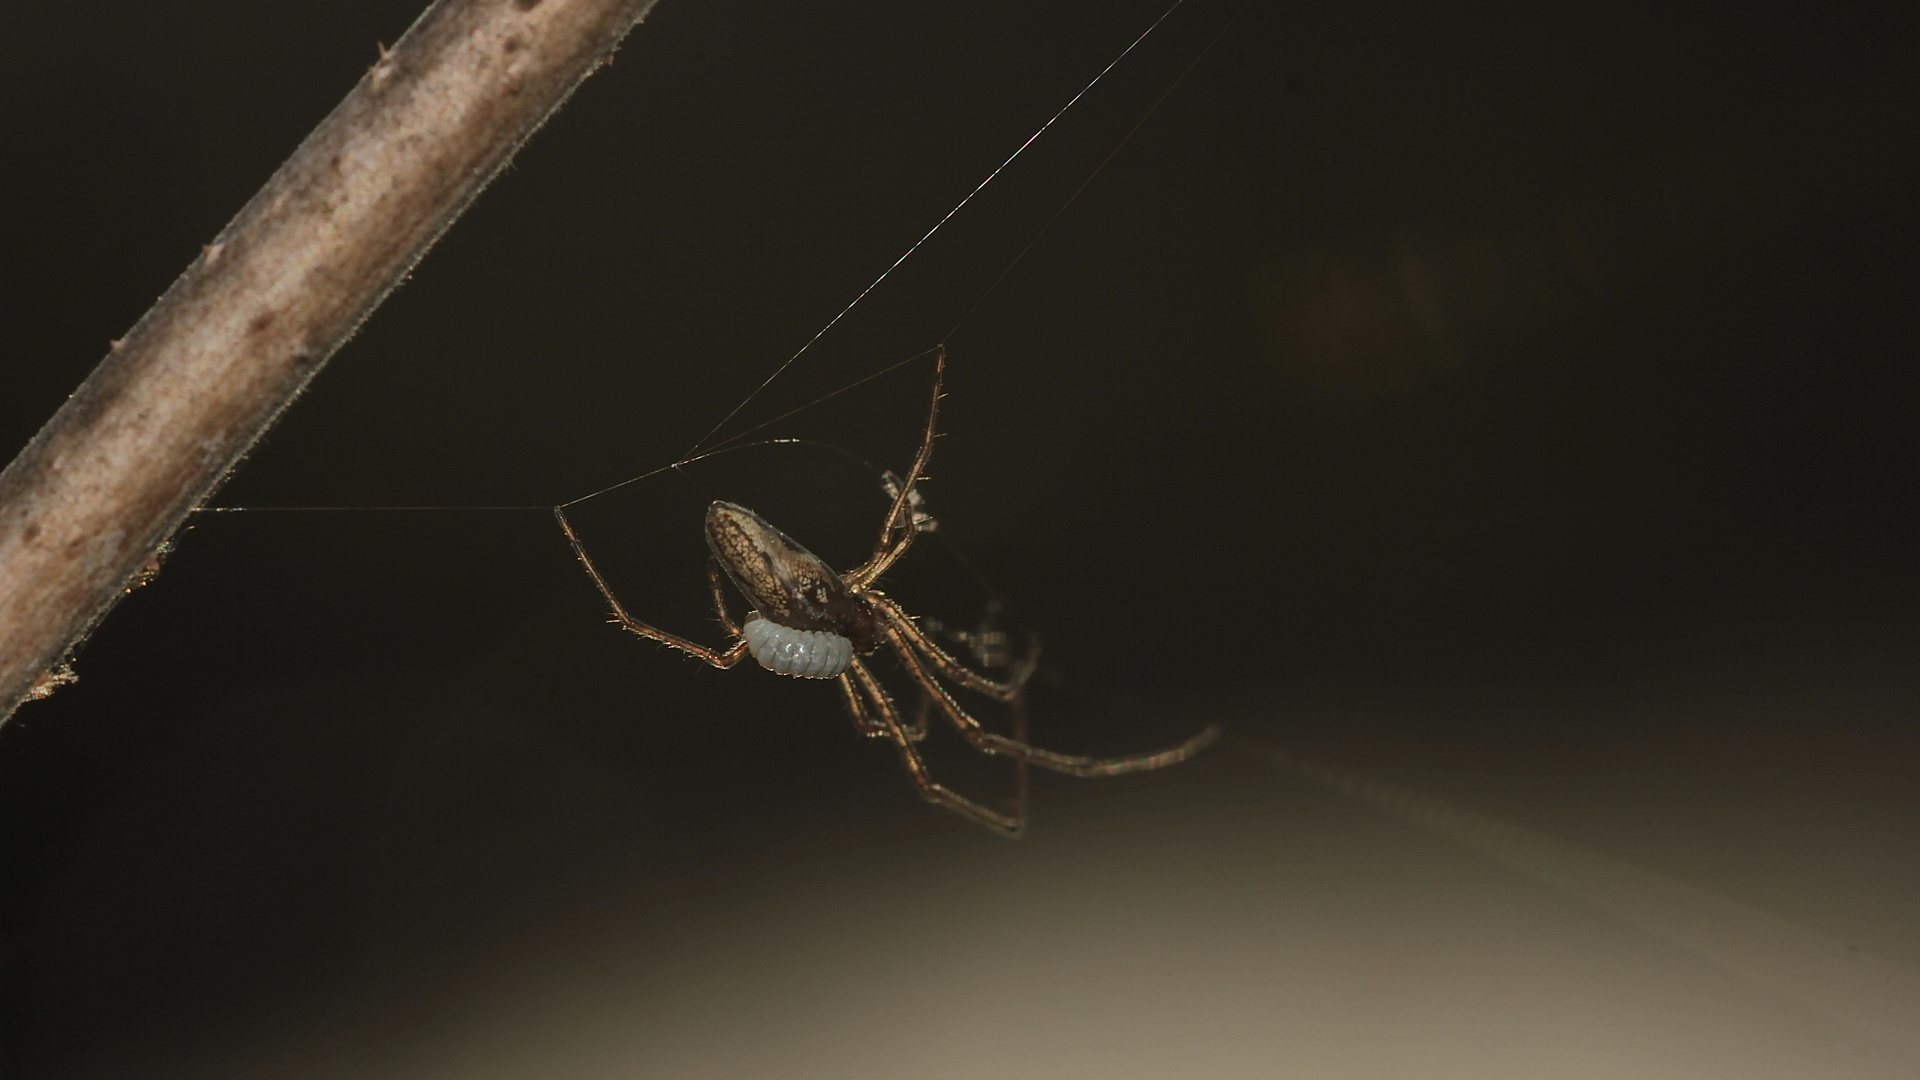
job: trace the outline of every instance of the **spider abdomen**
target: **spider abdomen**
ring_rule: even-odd
[[[756,612],[749,614],[742,627],[742,634],[752,655],[765,668],[780,674],[804,678],[823,679],[836,678],[848,668],[853,652],[852,642],[844,636],[827,631],[794,629],[760,618]]]

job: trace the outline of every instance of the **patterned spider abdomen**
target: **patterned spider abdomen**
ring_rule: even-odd
[[[758,612],[750,612],[742,627],[742,634],[752,655],[765,668],[780,674],[804,678],[821,679],[836,678],[848,668],[853,652],[852,644],[848,638],[827,631],[801,630],[779,625],[759,617]]]

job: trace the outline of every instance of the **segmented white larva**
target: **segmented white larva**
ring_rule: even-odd
[[[741,631],[754,658],[765,668],[780,674],[804,678],[821,679],[836,678],[848,668],[853,652],[850,640],[840,635],[825,631],[798,630],[776,624],[759,617],[758,612],[749,612]]]

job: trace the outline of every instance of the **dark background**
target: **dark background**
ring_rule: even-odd
[[[1064,749],[1120,753],[1178,740],[1202,721],[1511,810],[1528,790],[1587,793],[1529,811],[1542,826],[1649,785],[1712,815],[1765,821],[1775,798],[1840,810],[1805,854],[1865,827],[1887,851],[1916,840],[1916,463],[1920,461],[1920,166],[1913,6],[1278,4],[1255,0],[1177,86],[1236,5],[1191,2],[745,412],[754,425],[949,337],[949,393],[927,495],[945,530],[1049,646],[1035,738]],[[407,1010],[514,942],[644,882],[647,897],[734,897],[764,859],[998,848],[914,797],[886,749],[855,737],[830,688],[701,667],[617,633],[542,510],[202,515],[152,584],[123,602],[78,656],[80,681],[0,729],[0,973],[9,1075],[110,1075],[133,1061],[222,1076],[274,1041],[408,1030]],[[668,0],[528,147],[245,462],[215,502],[243,506],[552,505],[680,456],[1161,12],[1142,3],[794,6]],[[36,8],[11,15],[1,84],[7,327],[0,435],[18,447],[413,17],[416,0],[289,5],[201,1]],[[635,610],[717,639],[699,611],[703,491],[749,501],[841,566],[854,560],[881,513],[869,476],[805,451],[758,451],[698,490],[666,475],[593,502],[583,521]],[[918,439],[931,367],[920,361],[766,430],[823,439],[901,469]],[[1242,774],[1196,761],[1192,778],[1041,783],[1033,829],[1120,798],[1193,798]],[[928,543],[900,585],[917,612],[968,622],[980,600],[948,548]],[[1874,896],[1882,926],[1910,926],[1914,865],[1869,858],[1833,895]],[[995,290],[988,287],[1163,92],[1167,99]],[[945,765],[989,793],[1005,778],[950,755]]]

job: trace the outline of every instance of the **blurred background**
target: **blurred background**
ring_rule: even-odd
[[[890,750],[855,733],[831,687],[703,666],[616,631],[544,509],[202,514],[153,582],[120,605],[78,656],[79,681],[0,728],[0,1056],[8,1076],[1914,1076],[1920,1051],[1895,1036],[1920,959],[1920,674],[1917,653],[1920,17],[1912,6],[1291,4],[1192,0],[723,431],[824,440],[840,450],[758,448],[636,483],[580,507],[584,536],[635,613],[711,641],[698,513],[709,496],[747,502],[841,567],[857,562],[885,507],[869,467],[905,469],[923,428],[931,364],[916,360],[789,418],[780,415],[947,340],[949,392],[926,496],[940,524],[888,584],[918,614],[972,626],[995,597],[1048,648],[1030,712],[1036,742],[1073,753],[1133,753],[1222,722],[1231,742],[1167,772],[1095,782],[1037,775],[1029,837],[1011,844],[919,800]],[[215,499],[233,507],[550,506],[676,461],[1164,10],[1128,0],[813,7],[665,0],[342,351]],[[38,7],[10,14],[3,91],[7,360],[0,426],[10,456],[419,12],[418,0],[275,5],[189,0]],[[1725,924],[1718,954],[1271,765],[1274,748],[1517,825],[1658,879],[1763,917]],[[1885,992],[1838,1005],[1736,963],[1800,941],[1871,959]],[[1007,799],[1012,773],[945,741],[929,750],[936,773],[984,801]],[[1149,118],[1050,228],[1040,231],[1143,115]]]

